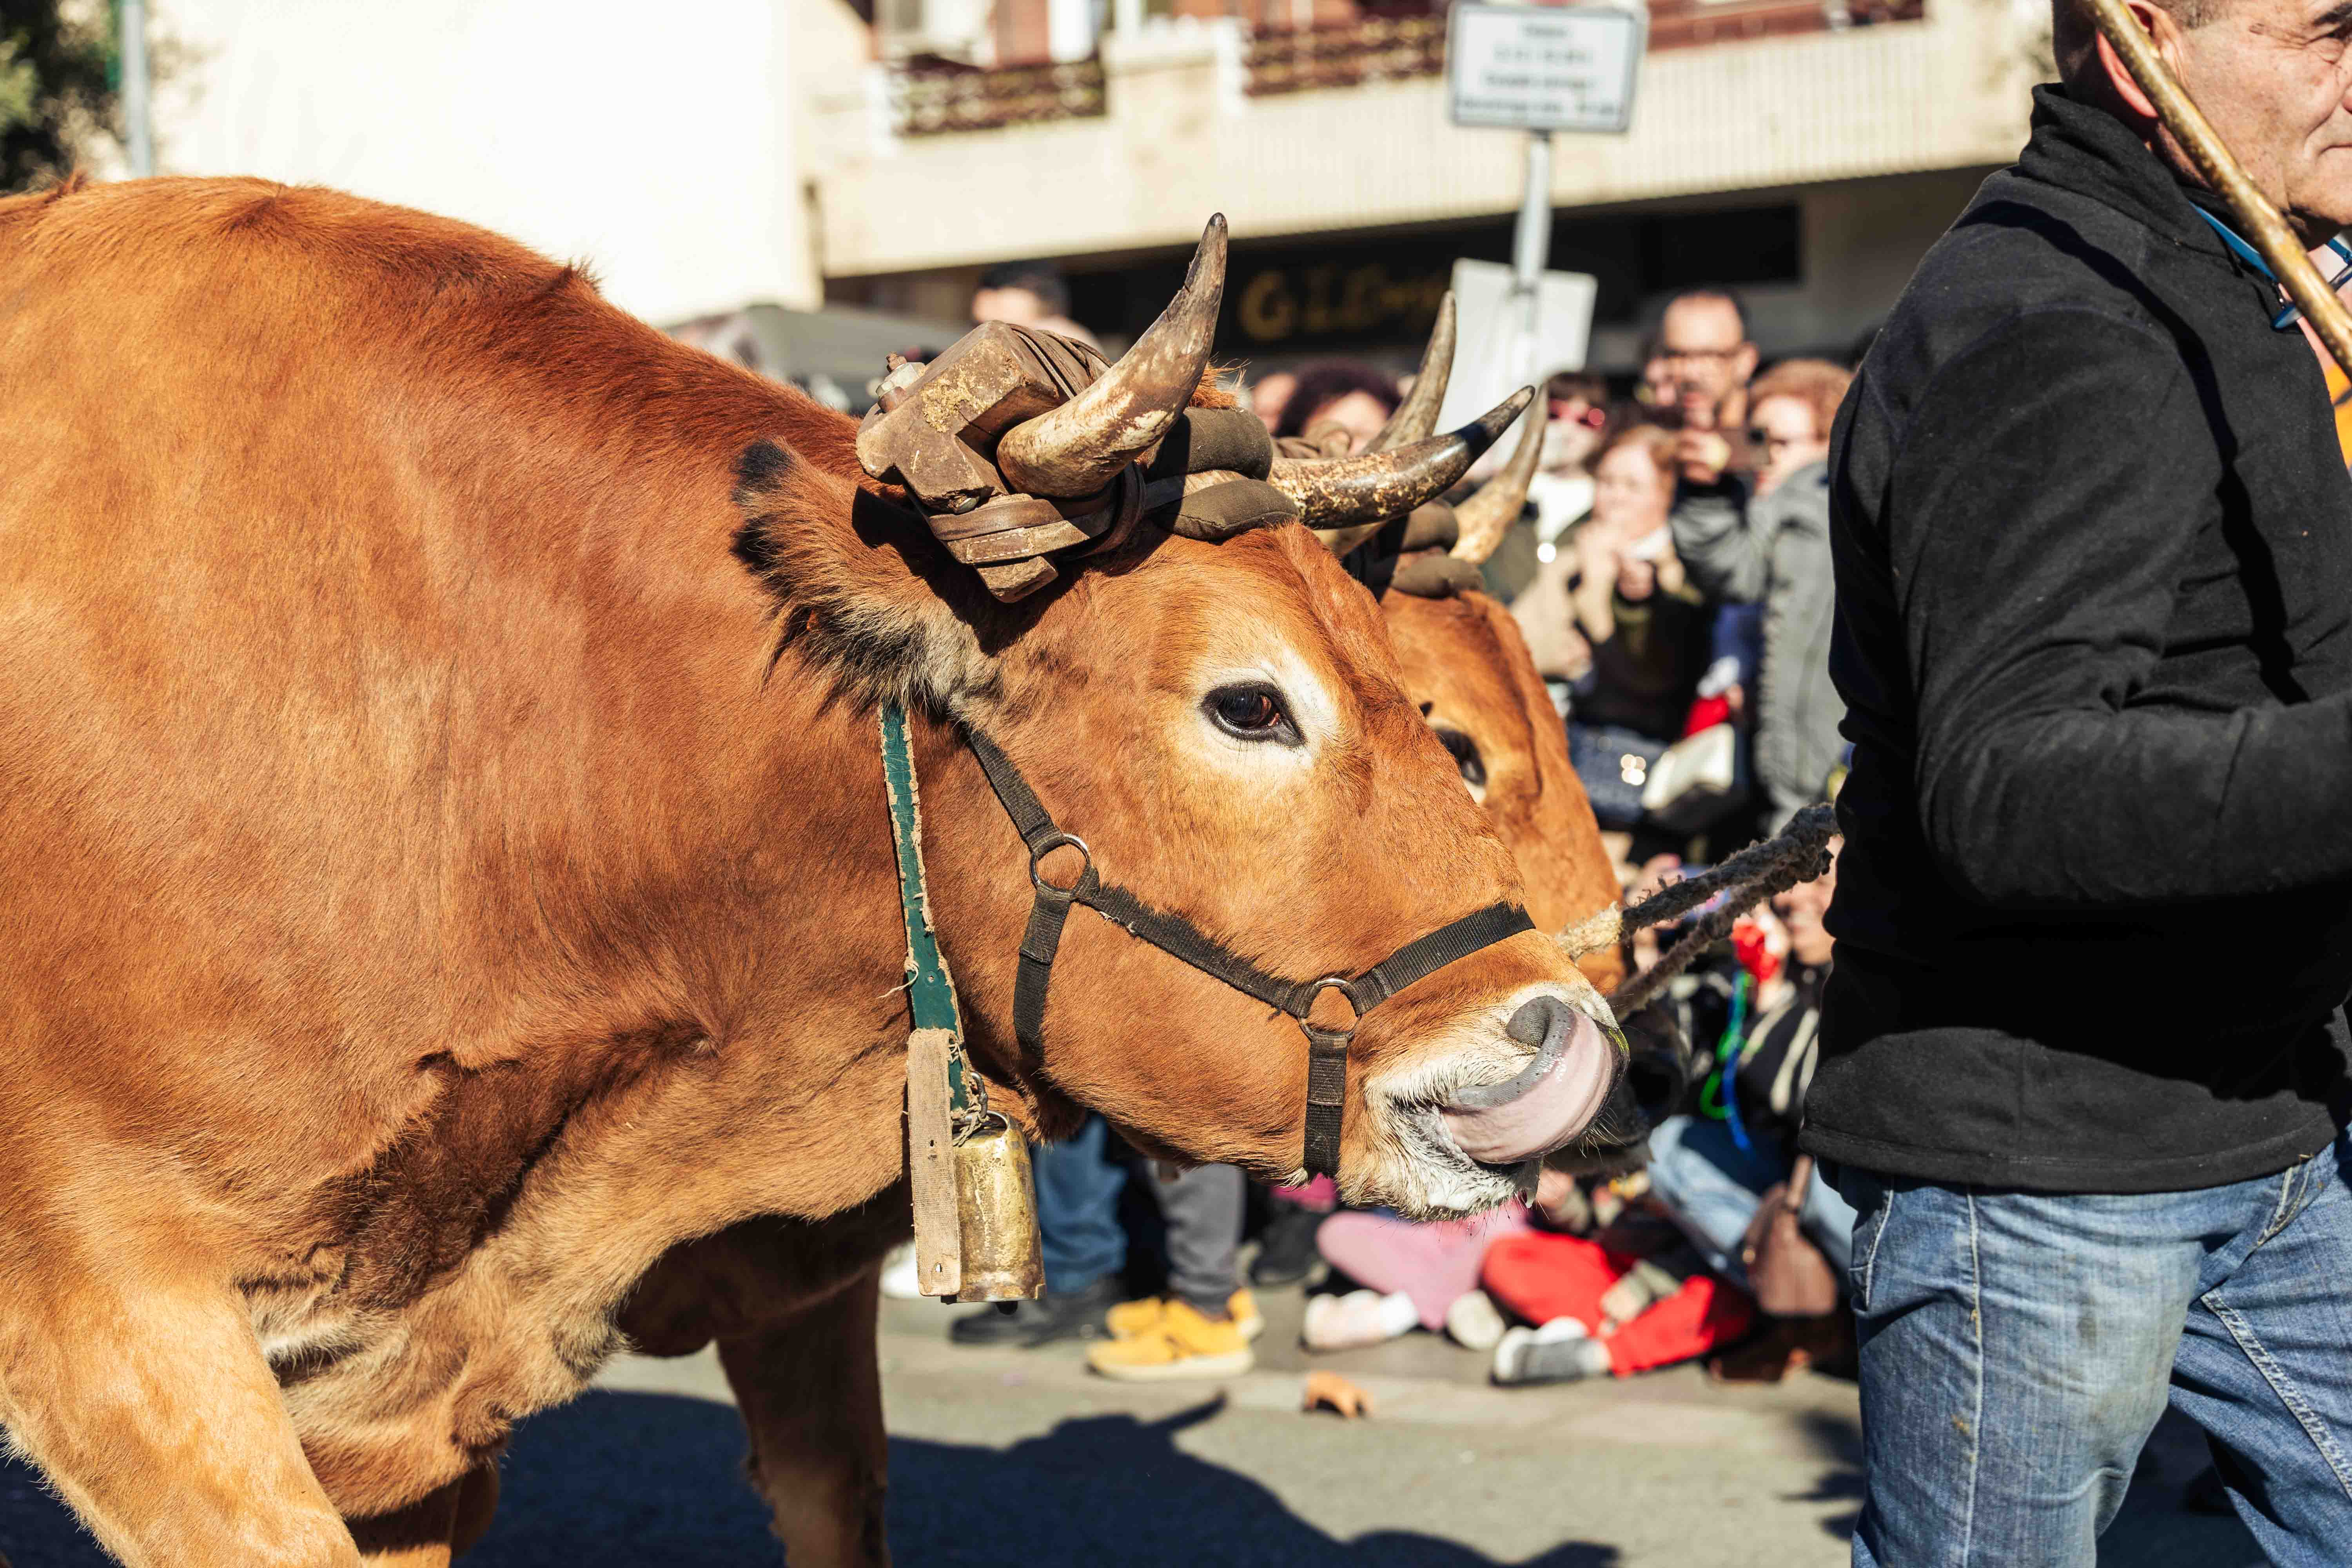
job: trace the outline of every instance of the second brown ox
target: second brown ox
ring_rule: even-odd
[[[135,1566],[444,1561],[488,1500],[487,1466],[516,1417],[574,1393],[614,1346],[629,1292],[672,1248],[764,1215],[816,1310],[849,1315],[870,1232],[904,1226],[902,950],[872,705],[908,702],[926,798],[933,912],[962,984],[972,1045],[999,1100],[1049,1130],[1089,1104],[1150,1142],[1282,1178],[1298,1170],[1306,1058],[1295,1026],[1095,919],[1070,926],[1038,1062],[1014,1049],[1006,1005],[1029,893],[1024,857],[956,728],[990,732],[1109,875],[1283,975],[1354,973],[1470,910],[1519,896],[1517,869],[1407,696],[1374,606],[1298,526],[1209,544],[1146,529],[1030,601],[997,605],[885,488],[860,480],[846,420],[656,335],[603,303],[581,278],[477,230],[330,194],[243,182],[152,182],[0,204],[0,1006],[12,1058],[0,1108],[0,1422],[118,1557]],[[1597,1109],[1538,1085],[1561,1113],[1511,1160],[1472,1161],[1446,1120],[1536,1064],[1610,1058],[1599,999],[1547,936],[1530,931],[1438,971],[1366,1019],[1355,1040],[1339,1168],[1350,1196],[1431,1214],[1494,1203]],[[780,1380],[820,1405],[872,1372],[870,1360]]]

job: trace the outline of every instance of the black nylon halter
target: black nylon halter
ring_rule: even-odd
[[[1349,1044],[1362,1016],[1412,984],[1510,936],[1536,928],[1522,908],[1504,901],[1490,905],[1417,939],[1361,974],[1296,982],[1271,974],[1201,932],[1181,917],[1151,908],[1126,889],[1100,880],[1085,841],[1058,828],[1011,761],[984,736],[966,727],[962,733],[1029,852],[1029,871],[1036,897],[1020,949],[1013,1007],[1015,1037],[1023,1051],[1038,1058],[1051,972],[1070,907],[1083,903],[1139,940],[1297,1020],[1309,1046],[1303,1165],[1311,1175],[1337,1175]],[[1075,847],[1086,860],[1078,879],[1066,889],[1045,879],[1040,863],[1053,849]],[[1309,1021],[1309,1011],[1326,989],[1343,994],[1356,1018],[1344,1028],[1325,1029]]]

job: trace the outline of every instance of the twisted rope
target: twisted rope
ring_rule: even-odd
[[[1828,870],[1828,844],[1837,831],[1834,807],[1822,803],[1801,810],[1777,837],[1748,848],[1706,871],[1671,885],[1626,910],[1608,910],[1562,934],[1572,953],[1622,941],[1625,933],[1674,920],[1720,894],[1729,893],[1724,903],[1695,922],[1651,969],[1631,979],[1606,999],[1619,1019],[1650,1003],[1709,945],[1723,939],[1744,912],[1797,885],[1821,877]]]

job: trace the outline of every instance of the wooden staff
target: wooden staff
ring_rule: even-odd
[[[2347,376],[2352,379],[2352,314],[2311,262],[2307,250],[2265,196],[2255,187],[2178,80],[2124,0],[2088,0],[2098,26],[2155,107],[2159,117],[2210,185],[2228,202],[2252,243]]]

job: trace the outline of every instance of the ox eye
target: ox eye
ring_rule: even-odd
[[[1486,773],[1475,743],[1465,734],[1453,729],[1433,726],[1433,732],[1455,761],[1464,782],[1475,793],[1482,792],[1486,783]]]
[[[1219,728],[1238,738],[1252,741],[1272,741],[1296,746],[1301,739],[1277,689],[1269,685],[1255,683],[1221,688],[1209,694],[1202,707]]]

